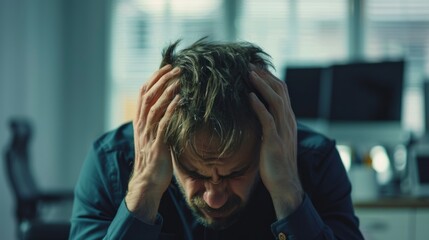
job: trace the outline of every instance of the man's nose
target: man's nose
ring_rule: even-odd
[[[228,194],[227,194],[225,181],[221,180],[219,182],[215,183],[208,181],[205,184],[205,193],[204,191],[203,197],[204,201],[208,204],[208,206],[212,208],[217,209],[221,207],[227,202],[228,198]]]

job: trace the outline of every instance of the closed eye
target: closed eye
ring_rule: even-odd
[[[244,175],[247,169],[243,170],[242,170],[234,172],[225,176],[218,176],[222,179],[231,179],[240,177]],[[192,171],[188,171],[187,174],[190,177],[194,179],[203,180],[207,181],[211,179],[211,177],[205,176],[202,175],[196,172]]]
[[[177,162],[180,169],[187,175],[191,178],[193,179],[200,180],[204,180],[206,181],[211,179],[212,177],[202,175],[197,172],[193,170],[188,169],[179,161],[175,161]],[[249,168],[252,168],[254,164],[250,164],[241,169],[233,172],[227,175],[223,176],[218,176],[222,179],[230,179],[237,178],[243,176],[247,172]]]

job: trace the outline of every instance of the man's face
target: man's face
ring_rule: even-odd
[[[195,141],[194,148],[190,147],[186,148],[179,158],[173,161],[174,173],[175,177],[184,196],[189,206],[199,222],[208,227],[216,229],[223,229],[235,222],[248,201],[253,188],[258,180],[259,154],[259,142],[256,138],[256,134],[252,131],[248,131],[244,132],[243,141],[236,151],[221,156],[218,149],[219,143],[218,139],[214,138],[206,131],[200,131],[195,136]]]

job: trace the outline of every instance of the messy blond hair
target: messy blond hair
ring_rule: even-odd
[[[212,42],[204,38],[197,41],[190,46],[179,51],[176,50],[180,40],[167,46],[162,53],[163,57],[161,67],[167,64],[181,68],[180,83],[180,93],[181,99],[170,121],[164,137],[176,156],[180,155],[188,145],[195,150],[194,134],[201,129],[208,129],[212,137],[216,137],[220,143],[218,147],[220,155],[232,152],[239,146],[242,140],[244,130],[255,130],[259,136],[261,127],[253,110],[250,105],[248,98],[248,93],[255,90],[249,83],[250,63],[265,69],[272,65],[269,59],[269,55],[256,45],[246,42],[228,43]]]

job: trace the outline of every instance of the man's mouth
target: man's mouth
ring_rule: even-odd
[[[204,208],[200,209],[206,217],[214,219],[218,219],[225,218],[229,217],[234,211],[236,209],[236,205],[235,207],[231,207],[227,209],[220,209]]]

